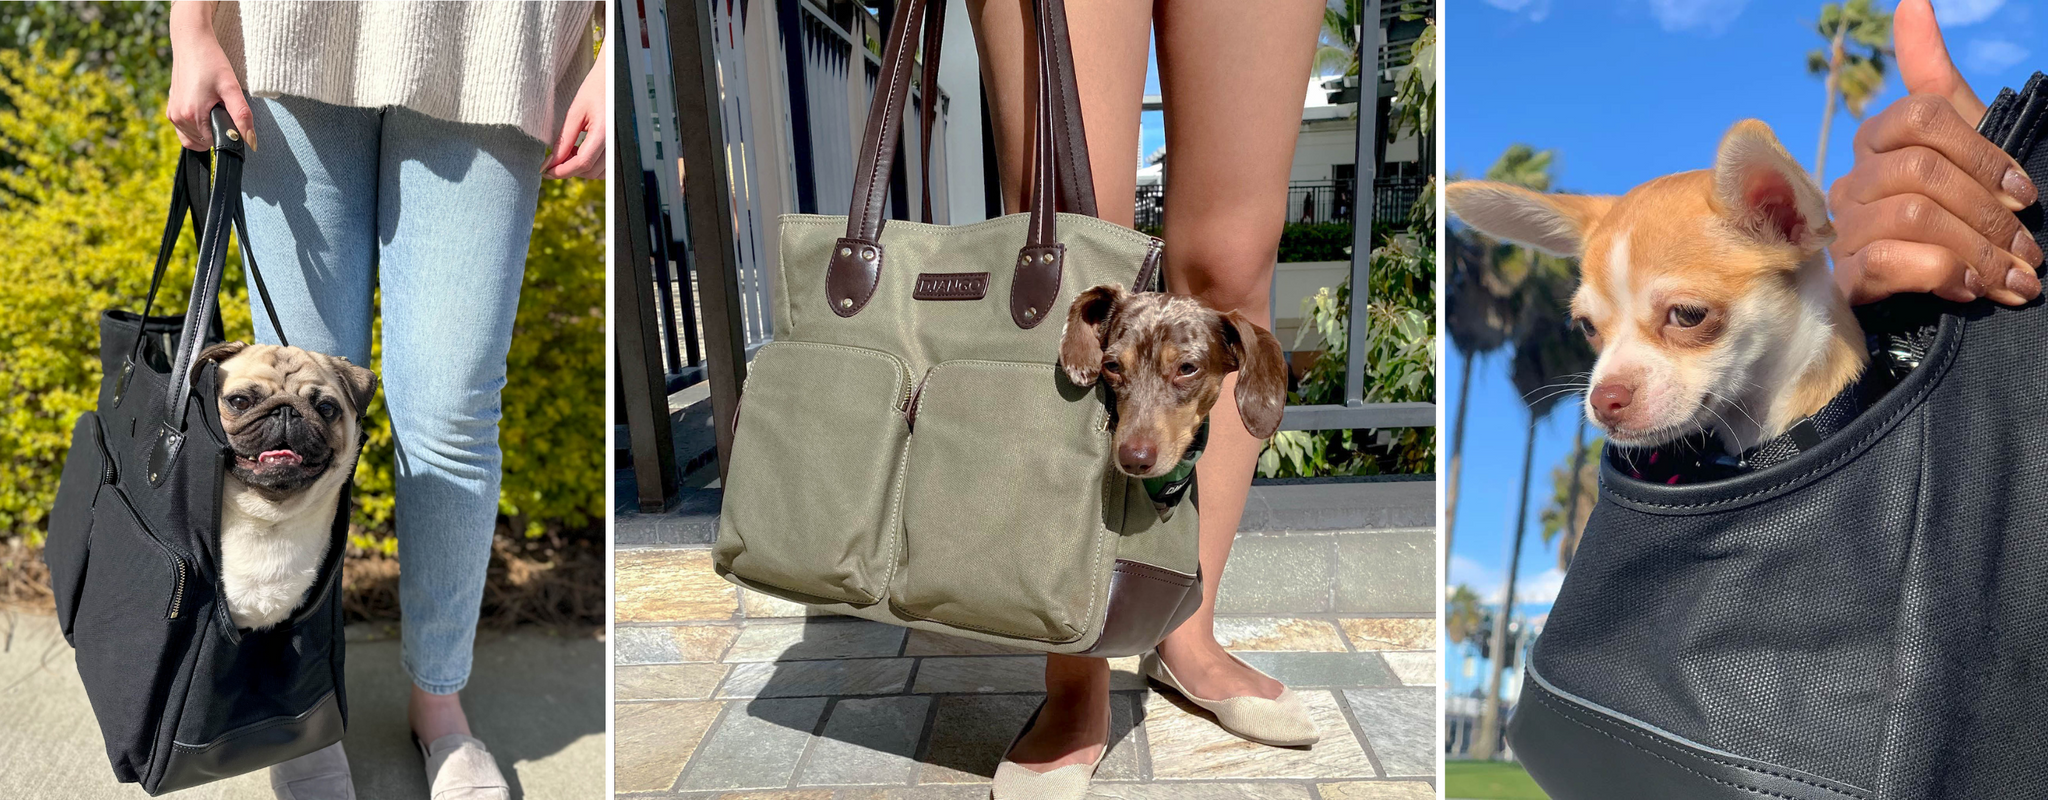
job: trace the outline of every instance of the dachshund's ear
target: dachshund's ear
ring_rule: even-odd
[[[1078,386],[1092,386],[1100,375],[1108,320],[1126,296],[1125,290],[1119,285],[1105,284],[1084,290],[1070,306],[1060,349],[1060,364],[1071,381]]]
[[[1255,437],[1262,439],[1272,436],[1280,426],[1286,400],[1287,371],[1282,347],[1270,331],[1253,323],[1237,310],[1220,315],[1223,338],[1237,362],[1237,379],[1235,398],[1239,413],[1247,430]]]
[[[194,380],[197,380],[198,370],[205,364],[211,362],[218,363],[229,359],[248,348],[246,343],[238,341],[231,341],[216,344],[201,351],[195,360],[193,370]]]

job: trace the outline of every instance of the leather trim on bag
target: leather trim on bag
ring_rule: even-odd
[[[331,691],[310,709],[294,717],[276,717],[231,731],[209,742],[196,744],[174,741],[171,754],[153,794],[168,793],[243,774],[308,754],[342,740],[345,725],[337,694]]]
[[[1013,321],[1021,329],[1032,329],[1049,317],[1055,315],[1053,307],[1059,291],[1064,261],[1064,245],[1055,243],[1050,245],[1027,246],[1021,249],[1016,272],[1011,288],[1010,304]]]
[[[840,238],[835,242],[828,266],[826,283],[829,308],[840,317],[851,317],[864,308],[871,298],[878,284],[884,249],[880,245],[849,238]]]
[[[1134,292],[1163,292],[1164,288],[1161,266],[1163,261],[1163,241],[1157,238],[1152,238],[1137,275],[1130,289]]]
[[[989,276],[987,272],[969,273],[919,273],[914,283],[913,296],[914,300],[943,301],[978,300],[986,296]]]
[[[1150,650],[1198,609],[1202,599],[1200,570],[1191,575],[1140,562],[1118,559],[1113,566],[1106,608],[1097,638],[1092,646],[1076,655],[1112,658],[1140,654]]]
[[[1508,727],[1507,737],[1523,766],[1553,800],[1603,800],[1616,797],[1654,797],[1663,800],[1755,800],[1758,796],[1786,800],[1871,800],[1870,790],[1781,766],[1742,757],[1693,742],[1557,690],[1531,669]]]

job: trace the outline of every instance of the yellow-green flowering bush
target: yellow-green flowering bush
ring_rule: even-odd
[[[97,314],[108,308],[140,309],[162,228],[179,144],[161,114],[160,99],[78,65],[76,54],[58,58],[37,47],[0,51],[0,147],[21,166],[0,172],[0,335],[0,535],[40,543],[76,416],[94,406],[99,378]],[[505,477],[499,508],[532,535],[551,523],[583,528],[603,513],[603,186],[591,181],[548,181],[542,192],[509,362],[502,429]],[[393,441],[380,401],[372,405],[370,440],[357,471],[358,543],[388,547],[392,515]],[[178,245],[158,308],[183,309],[192,273],[194,236],[187,232]],[[230,339],[249,337],[249,311],[238,261],[232,258],[221,301]]]

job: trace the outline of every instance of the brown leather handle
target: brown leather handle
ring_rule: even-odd
[[[920,100],[920,121],[926,134],[919,150],[923,162],[924,220],[931,221],[929,157],[937,96],[936,77],[944,13],[942,5],[931,11],[927,3],[946,0],[905,0],[897,8],[883,53],[881,76],[864,131],[846,235],[836,242],[828,267],[827,286],[829,308],[844,318],[855,315],[868,303],[878,283],[884,255],[879,239],[885,220],[887,185],[909,88],[910,59],[921,29],[925,45],[924,93]],[[1021,328],[1032,328],[1045,318],[1058,289],[1064,251],[1056,240],[1056,208],[1091,215],[1095,213],[1092,183],[1062,0],[1033,0],[1034,33],[1037,43],[1034,163],[1027,242],[1019,255],[1016,280],[1012,282],[1012,317]]]

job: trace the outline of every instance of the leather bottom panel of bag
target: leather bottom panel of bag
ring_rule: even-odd
[[[272,718],[231,732],[209,742],[194,744],[174,742],[161,777],[149,791],[152,796],[178,791],[255,771],[314,752],[342,740],[345,724],[345,718],[339,694],[329,693],[318,704],[296,716]]]
[[[1743,758],[1709,748],[1552,691],[1532,674],[1524,684],[1508,727],[1508,739],[1528,772],[1553,800],[1607,800],[1619,798],[1656,798],[1660,800],[1754,800],[1760,797],[1787,800],[1870,800],[1870,792],[1781,766]]]

